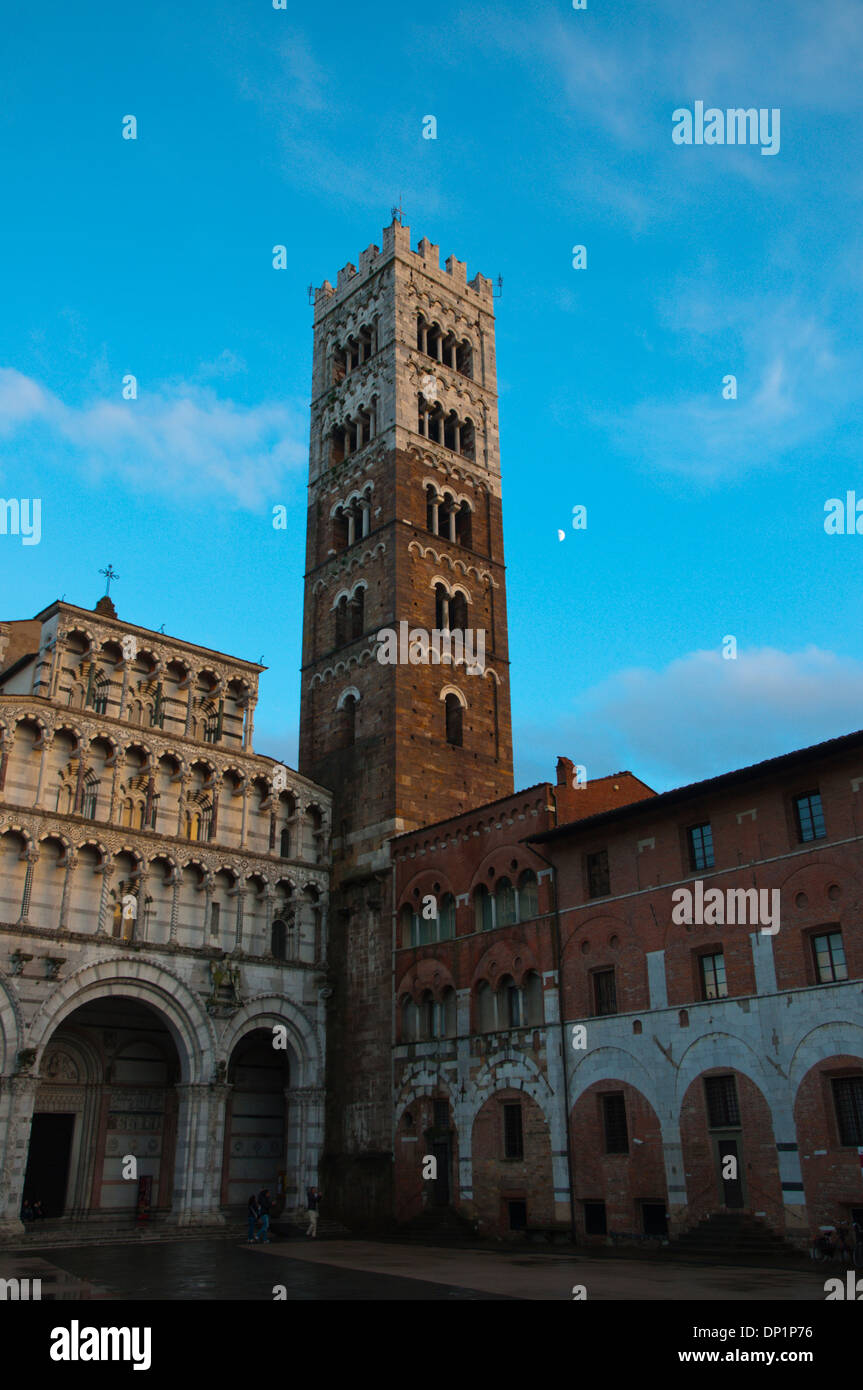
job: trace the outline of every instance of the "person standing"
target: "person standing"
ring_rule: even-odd
[[[261,1226],[261,1230],[259,1238],[260,1243],[270,1243],[268,1232],[269,1228],[270,1214],[272,1203],[269,1189],[262,1189],[258,1197],[258,1203],[260,1210]]]
[[[257,1196],[253,1193],[250,1197],[247,1204],[248,1218],[248,1243],[255,1243],[257,1238],[255,1232],[256,1227],[260,1214],[260,1209]]]
[[[316,1186],[311,1186],[307,1192],[307,1206],[309,1217],[309,1226],[306,1232],[306,1235],[316,1239],[320,1203],[322,1199],[322,1195],[320,1191]]]

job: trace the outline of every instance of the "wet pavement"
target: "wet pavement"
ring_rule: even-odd
[[[582,1285],[591,1300],[679,1301],[824,1300],[824,1280],[833,1272],[807,1267],[793,1270],[619,1259],[605,1260],[548,1254],[520,1256],[508,1251],[457,1249],[335,1238],[312,1241],[300,1237],[261,1246],[204,1237],[164,1243],[91,1245],[48,1250],[0,1253],[0,1279],[42,1279],[41,1301],[119,1300],[142,1301],[274,1300],[277,1286],[283,1286],[286,1301],[572,1300],[574,1286]]]

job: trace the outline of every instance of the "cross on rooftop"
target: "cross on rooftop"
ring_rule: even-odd
[[[112,580],[119,579],[120,576],[114,572],[111,564],[109,563],[108,568],[99,570],[99,573],[106,576],[106,595],[109,595],[110,591],[110,584]]]

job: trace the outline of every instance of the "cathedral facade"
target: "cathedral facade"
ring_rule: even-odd
[[[265,1184],[291,1209],[315,1178],[322,1141],[330,795],[307,779],[253,750],[254,713],[262,667],[126,623],[106,597],[93,611],[55,602],[33,619],[0,624],[0,1233],[19,1236],[22,1199],[40,1200],[47,1216],[110,1222],[134,1217],[184,1225],[219,1224]]]

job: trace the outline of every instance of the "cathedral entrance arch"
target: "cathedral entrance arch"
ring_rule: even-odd
[[[41,1201],[46,1216],[72,1219],[91,1216],[135,1218],[142,1178],[146,1180],[151,1216],[171,1211],[178,1108],[176,1086],[180,1076],[180,1061],[174,1038],[157,1010],[137,999],[114,995],[89,1000],[67,1015],[50,1035],[42,1055],[31,1126],[23,1194],[24,1201]]]
[[[291,1056],[287,1050],[274,1047],[273,1029],[257,1028],[243,1036],[234,1047],[228,1064],[228,1081],[231,1087],[226,1115],[221,1197],[222,1205],[230,1209],[244,1210],[250,1195],[268,1186],[274,1199],[284,1196],[288,1178],[288,1089],[291,1082]]]

